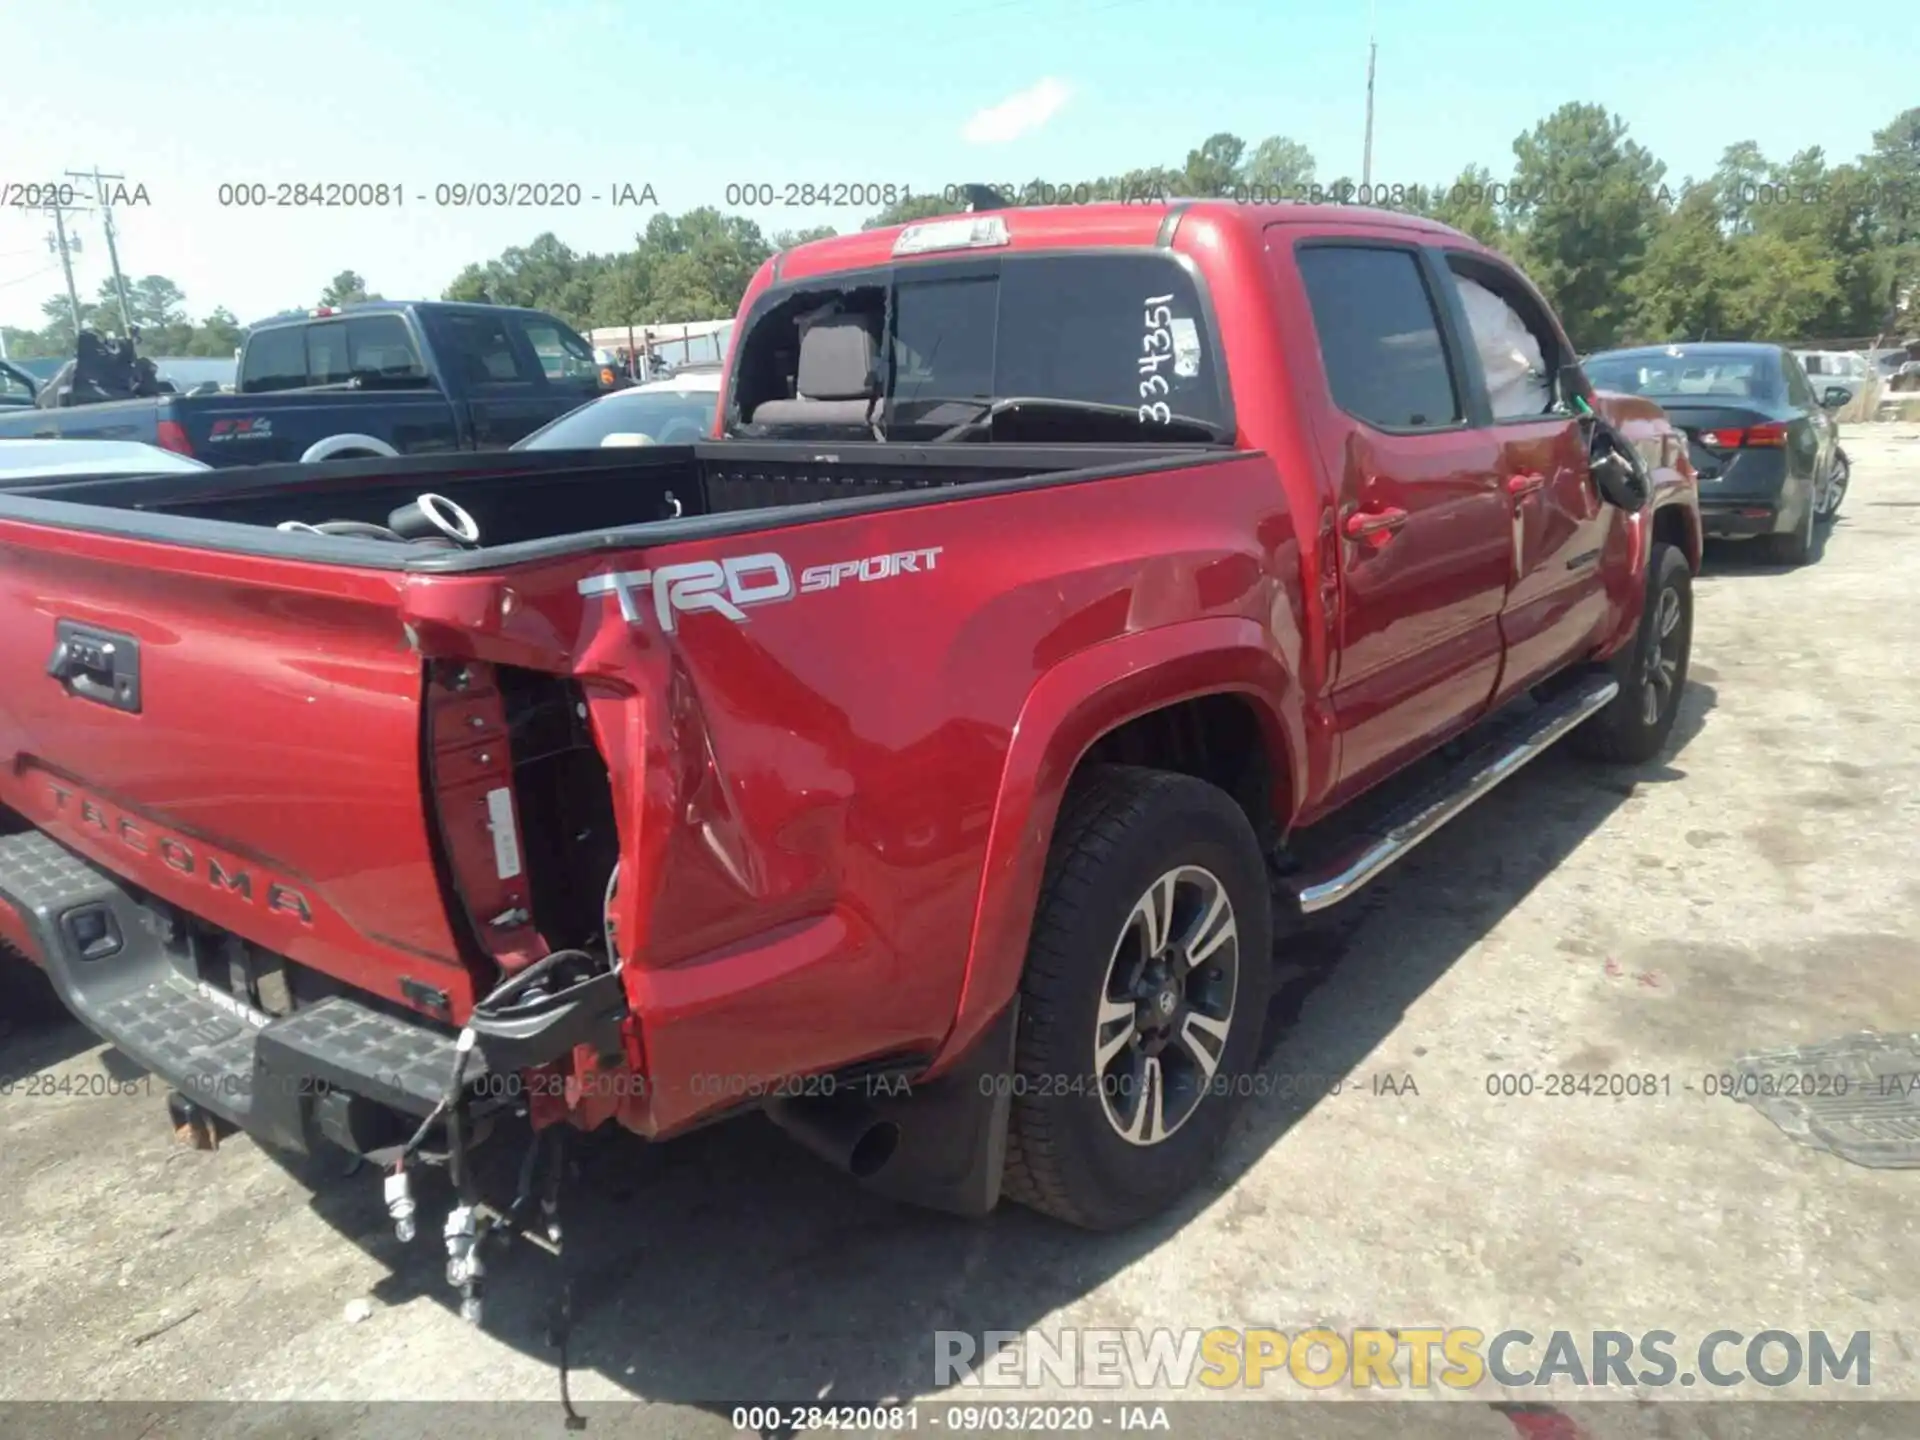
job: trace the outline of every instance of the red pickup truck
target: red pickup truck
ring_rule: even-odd
[[[769,261],[745,294],[713,438],[695,445],[422,457],[14,486],[0,497],[0,778],[0,932],[39,958],[78,1017],[177,1089],[189,1128],[210,1115],[295,1150],[325,1139],[381,1161],[403,1230],[412,1226],[403,1177],[424,1158],[460,1166],[492,1110],[528,1110],[539,1140],[612,1121],[653,1138],[754,1109],[889,1194],[978,1213],[1006,1194],[1082,1227],[1120,1227],[1164,1206],[1203,1176],[1254,1067],[1274,953],[1294,918],[1339,902],[1560,736],[1628,763],[1660,751],[1685,680],[1701,528],[1684,447],[1651,402],[1593,392],[1546,303],[1508,262],[1448,227],[1381,211],[1200,202],[986,212],[810,243]],[[1456,738],[1466,753],[1437,785],[1332,846],[1343,806]]]

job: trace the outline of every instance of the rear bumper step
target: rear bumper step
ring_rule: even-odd
[[[437,1104],[454,1072],[455,1036],[423,1022],[410,1022],[335,995],[276,1019],[198,980],[190,952],[174,940],[168,917],[39,831],[0,837],[0,896],[34,940],[60,997],[82,1022],[138,1064],[206,1110],[273,1144],[304,1152],[321,1133],[340,1141],[360,1127],[345,1117],[352,1097],[404,1114],[424,1117]],[[484,1073],[483,1058],[475,1053],[466,1068],[469,1083]]]
[[[1316,913],[1343,901],[1408,854],[1475,801],[1481,798],[1615,698],[1620,687],[1611,677],[1597,676],[1579,683],[1495,733],[1433,785],[1384,817],[1335,862],[1287,880],[1294,900],[1301,914]]]

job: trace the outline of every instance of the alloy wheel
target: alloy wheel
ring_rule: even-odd
[[[1845,495],[1850,474],[1850,462],[1842,455],[1836,459],[1830,475],[1821,512],[1822,518],[1829,518],[1837,514]]]
[[[1642,720],[1649,727],[1657,725],[1673,699],[1681,655],[1682,634],[1681,630],[1682,606],[1679,591],[1669,586],[1660,592],[1655,612],[1653,642],[1649,648],[1642,678]]]
[[[1094,1069],[1103,1110],[1116,1133],[1133,1145],[1152,1146],[1170,1137],[1191,1118],[1211,1088],[1229,1042],[1239,979],[1240,950],[1237,920],[1225,886],[1210,870],[1187,864],[1161,874],[1136,901],[1117,938],[1103,984],[1094,1036]]]

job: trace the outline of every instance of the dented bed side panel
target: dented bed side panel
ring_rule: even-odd
[[[1299,554],[1271,461],[1252,457],[982,497],[514,567],[493,575],[412,576],[402,612],[421,649],[569,674],[580,683],[608,772],[620,835],[621,882],[614,909],[646,1084],[618,1106],[623,1124],[662,1135],[777,1092],[783,1081],[893,1058],[935,1056],[955,1026],[985,873],[988,840],[1016,726],[1038,679],[1078,653],[1131,634],[1226,616],[1261,630],[1297,609]],[[1139,676],[1136,710],[1180,699]]]

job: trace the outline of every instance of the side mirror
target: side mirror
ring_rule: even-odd
[[[1576,397],[1583,401],[1593,390],[1579,362],[1570,360],[1562,363],[1555,368],[1552,380],[1553,403],[1555,409],[1562,411],[1577,410]]]
[[[1652,480],[1640,456],[1612,425],[1598,415],[1591,415],[1586,419],[1590,471],[1601,499],[1606,503],[1629,513],[1636,513],[1644,508],[1652,493]]]
[[[1847,389],[1839,386],[1828,386],[1824,392],[1821,403],[1824,409],[1835,409],[1843,407],[1848,403],[1851,397]]]

